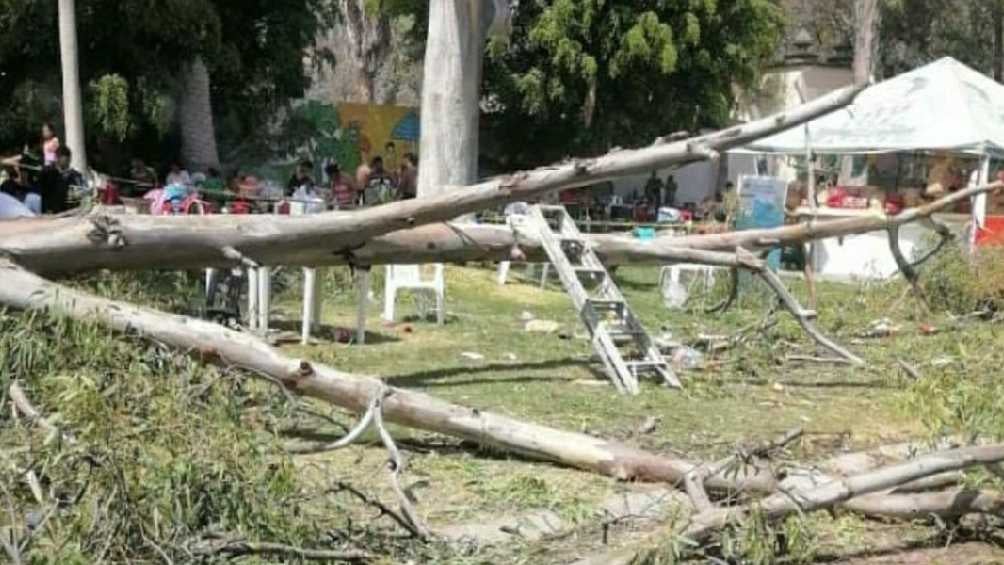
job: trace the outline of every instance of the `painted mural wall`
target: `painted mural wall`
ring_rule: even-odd
[[[307,158],[314,163],[316,179],[322,180],[324,168],[331,162],[336,162],[344,172],[352,175],[361,163],[370,161],[377,156],[382,157],[388,170],[395,170],[405,154],[411,152],[417,155],[420,136],[420,119],[417,109],[403,106],[356,104],[351,103],[333,104],[312,100],[295,107],[290,121],[297,124],[298,129],[305,132],[295,148],[282,158],[275,161],[257,172],[262,177],[280,183],[290,176],[298,161]]]

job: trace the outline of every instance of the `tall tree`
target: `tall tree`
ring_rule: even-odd
[[[197,55],[182,71],[181,91],[179,99],[179,116],[181,136],[181,157],[186,167],[192,170],[205,171],[211,168],[219,168],[220,162],[217,146],[210,90],[210,77],[208,69],[201,55]]]
[[[470,184],[477,179],[477,175],[482,66],[486,30],[482,23],[486,0],[432,0],[429,5],[429,27],[425,53],[420,142],[422,165],[419,170],[418,196],[431,196],[455,186]]]
[[[855,83],[861,84],[872,79],[874,74],[875,53],[879,44],[878,36],[880,21],[880,0],[855,0],[854,11],[855,34],[854,41],[854,55],[853,70]]]
[[[83,106],[80,85],[75,0],[59,0],[58,8],[60,56],[62,74],[64,119],[67,143],[72,152],[72,166],[82,172],[87,172],[87,164],[83,115]]]
[[[763,64],[774,54],[783,24],[783,15],[773,0],[733,0],[678,2],[651,0],[555,0],[551,2],[520,2],[514,13],[510,42],[491,42],[485,69],[486,91],[486,124],[491,133],[489,152],[497,158],[499,168],[523,167],[559,159],[568,154],[596,154],[616,146],[629,146],[676,129],[694,131],[727,123],[734,103],[734,87],[752,86]]]

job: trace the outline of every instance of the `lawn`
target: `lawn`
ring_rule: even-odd
[[[347,371],[379,376],[395,386],[419,390],[457,403],[549,425],[622,440],[649,449],[712,459],[730,453],[740,444],[768,440],[796,426],[805,429],[805,437],[790,455],[806,461],[843,451],[926,437],[932,430],[912,400],[914,383],[900,365],[901,360],[923,373],[962,360],[984,363],[995,355],[999,329],[992,325],[961,322],[946,315],[926,314],[899,284],[821,284],[819,298],[820,326],[868,360],[868,368],[787,362],[788,354],[821,355],[786,312],[774,314],[779,323],[759,332],[771,302],[752,290],[732,310],[720,315],[705,314],[703,305],[713,303],[722,289],[696,294],[689,310],[669,310],[663,305],[654,268],[620,268],[615,277],[635,311],[654,335],[670,332],[675,340],[689,344],[706,335],[734,336],[741,328],[753,328],[752,335],[739,346],[707,354],[703,368],[683,372],[684,390],[678,392],[648,381],[638,397],[619,396],[600,372],[571,303],[555,280],[543,290],[536,280],[512,280],[504,286],[497,285],[491,266],[448,267],[448,318],[445,327],[416,317],[416,301],[402,300],[396,325],[380,321],[380,270],[376,270],[366,346],[331,343],[332,327],[354,327],[356,299],[347,270],[333,270],[324,275],[326,301],[322,318],[325,328],[317,344],[284,346],[288,353],[329,363]],[[545,508],[588,530],[603,500],[634,487],[592,474],[493,453],[433,435],[395,430],[408,443],[412,477],[423,480],[418,495],[420,511],[433,526],[473,523]],[[365,445],[345,451],[300,457],[298,463],[327,479],[332,475],[390,498],[384,474],[385,454],[378,445]],[[827,522],[819,550],[840,553],[862,548],[876,531],[850,516]],[[566,560],[583,549],[577,534],[574,548],[564,551],[539,543],[505,549],[504,559],[542,562]],[[276,316],[297,321],[300,304],[295,278],[277,303]],[[557,321],[562,329],[551,334],[524,331],[525,317]],[[879,318],[889,318],[898,329],[892,337],[861,338]],[[929,536],[927,529],[900,528],[892,537]],[[787,279],[797,296],[804,296],[804,286],[798,279]],[[654,430],[638,430],[651,417],[658,419]],[[627,531],[612,544],[631,538]]]

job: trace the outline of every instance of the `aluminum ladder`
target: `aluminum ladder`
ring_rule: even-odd
[[[609,377],[620,393],[634,395],[639,394],[639,374],[651,373],[672,388],[682,388],[680,382],[643,326],[630,309],[623,295],[593,250],[563,206],[537,205],[530,208],[530,223],[539,233],[540,240],[566,291],[571,298],[590,334],[593,348],[602,360]]]

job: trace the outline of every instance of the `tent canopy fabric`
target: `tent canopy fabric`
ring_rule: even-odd
[[[753,153],[804,154],[808,146],[816,153],[831,154],[855,154],[912,151],[929,151],[1004,156],[1004,86],[952,58],[944,58],[870,87],[861,93],[852,105],[817,119],[809,123],[754,142],[742,149]]]

